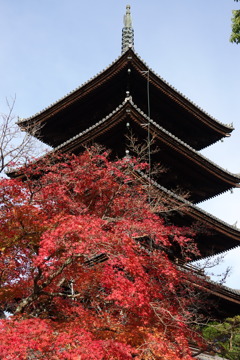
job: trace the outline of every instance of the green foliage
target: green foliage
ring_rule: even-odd
[[[222,323],[215,322],[211,323],[203,329],[203,334],[204,338],[208,340],[211,343],[212,347],[224,357],[230,360],[240,360],[240,316],[236,316],[232,318],[228,318]]]
[[[240,43],[240,10],[233,10],[232,25],[232,31],[231,35],[230,40],[232,43],[236,43],[236,44]],[[237,2],[240,0],[233,0]]]
[[[240,43],[240,10],[233,10],[232,25],[232,33],[230,39],[231,42],[236,44]]]

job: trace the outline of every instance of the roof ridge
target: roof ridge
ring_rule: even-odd
[[[235,174],[223,168],[211,160],[206,157],[186,143],[170,132],[164,128],[160,125],[155,122],[155,121],[148,117],[148,115],[143,112],[132,100],[133,99],[129,99],[129,101],[136,110],[142,115],[150,122],[155,126],[159,128],[159,129],[173,138],[193,152],[204,160],[210,163],[215,166],[219,169],[229,174],[230,175],[234,176],[240,180],[240,174]]]
[[[215,216],[204,210],[198,206],[189,201],[184,198],[161,185],[154,180],[150,179],[152,180],[150,180],[152,184],[160,189],[169,195],[179,200],[189,206],[210,217],[215,220],[216,220],[226,226],[234,230],[237,230],[240,234],[240,229],[235,227],[236,226],[231,225]],[[137,172],[143,177],[149,181],[149,179],[147,175],[142,172],[143,171],[138,170]]]
[[[118,61],[119,61],[121,57],[124,57],[125,53],[124,53],[120,55],[113,61],[107,66],[103,68],[104,69],[98,72],[87,80],[85,81],[79,86],[75,88],[71,91],[66,94],[59,99],[55,101],[40,111],[31,116],[27,118],[22,118],[24,119],[19,118],[19,120],[17,123],[17,124],[21,124],[23,122],[28,121],[39,115],[43,113],[47,110],[51,108],[52,106],[56,105],[60,102],[76,92],[86,85],[88,84],[102,74],[112,66]]]
[[[239,232],[240,235],[240,229],[226,222],[219,218],[196,205],[182,197],[182,196],[178,195],[170,190],[169,190],[155,181],[155,180],[151,179],[144,173],[140,170],[136,171],[144,178],[149,181],[155,186],[165,193],[174,198],[181,201],[181,202],[203,214],[212,219],[217,221],[219,223],[223,224],[223,225],[228,227],[235,231]],[[230,249],[219,252],[216,254],[207,256],[201,259],[211,259],[212,257],[222,255],[237,248],[239,248],[240,244]],[[193,261],[193,263],[195,262],[197,261]]]
[[[135,50],[130,47],[129,49],[119,56],[107,66],[102,70],[96,73],[96,74],[86,81],[82,83],[82,84],[66,94],[66,95],[55,101],[40,111],[31,116],[27,118],[19,119],[17,123],[20,124],[24,122],[28,121],[50,109],[52,106],[57,105],[57,104],[73,94],[80,89],[88,84],[113,66],[115,63],[128,54],[128,52],[132,52],[153,74],[168,86],[180,96],[186,100],[192,105],[199,110],[204,114],[217,123],[228,128],[230,129],[228,130],[233,130],[234,128],[232,124],[225,124],[221,122],[202,109],[202,108],[192,101],[186,96],[163,78],[150,67],[148,65],[140,56]]]
[[[218,286],[219,286],[224,289],[224,290],[232,293],[239,296],[239,301],[240,299],[240,290],[234,289],[227,286],[223,284],[222,284],[210,279],[207,279],[207,283],[212,284]]]
[[[102,124],[123,107],[126,102],[128,102],[148,121],[163,132],[194,153],[194,154],[200,158],[202,158],[205,162],[210,164],[231,176],[235,177],[235,178],[240,180],[240,174],[236,174],[232,173],[226,169],[223,168],[203,155],[186,143],[168,131],[146,115],[133,101],[131,97],[132,96],[127,96],[121,104],[110,113],[99,121],[93,125],[69,139],[63,143],[57,146],[53,151],[59,150],[60,149],[64,146],[70,143],[74,140],[87,133],[98,126]]]
[[[216,290],[217,287],[218,289],[218,293],[222,293],[223,294],[227,292],[237,296],[238,297],[240,302],[240,290],[234,289],[229,287],[225,285],[215,281],[209,278],[207,274],[200,275],[195,273],[195,277],[196,276],[199,278],[204,279],[206,285],[214,285]],[[193,269],[190,262],[190,265],[186,264],[180,265],[179,266],[183,271],[188,272],[188,271]],[[214,291],[214,289],[206,287],[204,284],[202,285],[211,291]]]
[[[53,152],[60,149],[64,146],[70,143],[74,140],[75,140],[83,135],[84,135],[90,131],[103,123],[107,120],[113,115],[117,113],[122,107],[123,109],[124,104],[126,103],[128,98],[126,98],[121,104],[110,113],[99,121],[93,125],[83,131],[82,131],[73,137],[69,139],[63,143],[59,145],[53,149]]]
[[[150,67],[148,65],[142,58],[135,50],[132,50],[133,52],[146,67],[157,77],[166,84],[178,94],[185,99],[191,104],[203,113],[213,120],[222,125],[229,128],[229,129],[233,130],[234,128],[232,123],[230,124],[226,124],[220,121],[207,112],[202,108],[185,95],[175,87],[172,85],[156,72]]]

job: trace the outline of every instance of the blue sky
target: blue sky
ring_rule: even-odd
[[[15,115],[23,118],[33,115],[79,86],[107,66],[119,56],[121,51],[121,32],[125,7],[129,2],[131,6],[135,36],[135,50],[147,63],[152,69],[178,90],[206,111],[223,123],[233,123],[235,128],[231,137],[204,150],[203,154],[231,172],[240,173],[240,141],[239,90],[240,78],[239,63],[240,45],[229,44],[232,10],[240,6],[232,0],[204,0],[200,1],[186,0],[133,0],[128,2],[121,0],[84,1],[78,0],[0,0],[0,112],[6,112],[5,99],[16,96]],[[229,191],[201,205],[204,209],[231,224],[237,221],[240,228],[240,190],[236,188],[231,195]],[[226,257],[226,263],[233,266],[233,272],[227,283],[231,287],[240,288],[240,267],[239,262],[240,250],[235,250]]]

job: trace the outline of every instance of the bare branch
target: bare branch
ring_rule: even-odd
[[[6,114],[0,112],[0,173],[5,172],[9,172],[10,168],[19,165],[25,165],[35,157],[39,156],[40,153],[44,152],[43,146],[38,143],[34,137],[39,130],[37,126],[30,132],[23,133],[20,129],[16,123],[16,118],[13,112],[16,101],[16,97],[14,97],[11,102],[6,99],[8,110]],[[47,149],[47,146],[44,148]]]

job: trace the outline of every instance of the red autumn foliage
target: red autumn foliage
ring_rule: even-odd
[[[162,359],[167,360],[192,359],[188,343],[197,337],[189,325],[192,319],[191,306],[193,289],[190,289],[188,273],[181,271],[166,255],[174,242],[184,249],[193,244],[191,230],[166,225],[163,219],[152,211],[145,187],[135,180],[132,174],[140,165],[133,160],[125,159],[114,162],[109,161],[106,153],[96,154],[94,150],[87,150],[83,155],[44,159],[24,170],[24,180],[2,179],[0,191],[1,206],[0,280],[0,302],[2,309],[12,313],[11,317],[0,321],[0,359],[77,359],[81,360],[136,359]]]

